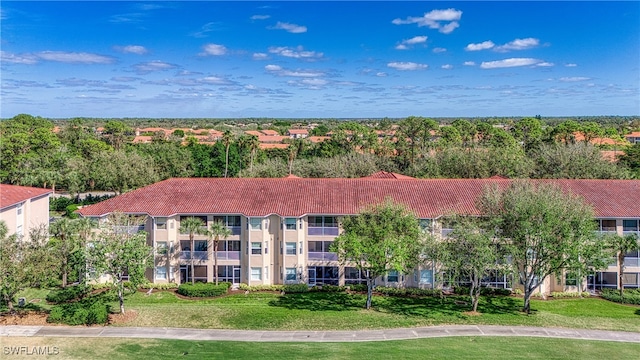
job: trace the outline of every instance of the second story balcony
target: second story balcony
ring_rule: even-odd
[[[180,259],[185,260],[191,260],[191,259],[199,261],[204,261],[208,260],[208,251],[182,251],[180,254]]]

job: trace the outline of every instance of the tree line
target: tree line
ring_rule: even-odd
[[[567,120],[551,126],[536,118],[526,118],[498,126],[488,121],[455,120],[445,126],[431,119],[412,116],[398,121],[382,120],[375,123],[341,122],[320,123],[310,134],[320,136],[332,134],[328,140],[314,143],[306,139],[289,139],[287,149],[261,149],[257,138],[246,134],[238,127],[223,127],[224,136],[213,145],[198,143],[195,138],[178,134],[169,137],[157,136],[152,143],[132,144],[133,130],[125,121],[108,120],[101,135],[83,119],[67,120],[57,133],[53,132],[54,122],[44,118],[23,114],[0,122],[0,182],[67,190],[72,193],[94,190],[102,190],[120,193],[172,177],[280,177],[292,174],[301,177],[361,177],[382,169],[420,178],[484,178],[496,175],[514,178],[574,178],[619,179],[640,177],[640,145],[626,146],[593,146],[589,141],[603,136],[622,141],[619,128],[590,121],[582,122]],[[603,159],[600,152],[603,148],[614,150],[620,155],[618,163]],[[279,131],[286,131],[287,123],[274,122]]]

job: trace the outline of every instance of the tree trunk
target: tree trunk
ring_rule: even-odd
[[[218,280],[217,257],[218,245],[218,241],[216,240],[214,240],[213,247],[214,267],[213,272],[215,280],[215,284],[218,285]]]
[[[474,276],[472,276],[472,282],[470,288],[470,296],[472,304],[472,311],[475,312],[477,311],[480,290],[478,282],[478,277]]]
[[[124,302],[123,286],[122,283],[118,286],[118,294],[120,310],[120,313],[123,314],[125,313]],[[119,281],[122,282],[122,280]]]
[[[8,308],[10,312],[13,312],[14,310],[12,299],[11,297],[7,296],[4,297],[4,298]]]
[[[68,266],[66,258],[67,257],[63,258],[62,278],[62,287],[65,288],[67,287],[68,275],[67,276],[68,269],[67,271]]]
[[[532,292],[528,284],[525,286],[524,295],[524,303],[523,312],[527,313],[525,314],[530,314],[530,300]]]
[[[624,295],[623,270],[624,272],[624,260],[625,254],[621,251],[619,252],[618,253],[618,287],[620,292],[620,296],[623,297]]]
[[[367,279],[367,292],[366,309],[368,310],[371,308],[372,302],[373,281],[373,279],[369,278],[368,278]]]
[[[190,258],[191,258],[190,262],[190,266],[191,274],[190,272],[191,278],[191,283],[193,284],[195,283],[194,274],[194,250],[195,244],[194,240],[193,235],[191,235],[190,240],[190,246],[191,244],[190,253],[191,251]]]
[[[229,153],[229,145],[227,145],[226,149],[225,166],[224,178],[228,177],[227,176],[228,169]]]

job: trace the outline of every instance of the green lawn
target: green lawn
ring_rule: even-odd
[[[271,293],[256,293],[233,295],[215,299],[197,300],[182,300],[170,292],[156,292],[148,296],[141,292],[128,296],[125,307],[138,313],[136,319],[118,326],[184,327],[196,328],[294,330],[371,329],[424,326],[446,324],[483,324],[541,326],[634,331],[640,332],[640,307],[623,305],[596,298],[546,300],[532,300],[533,313],[528,316],[519,311],[522,305],[522,299],[514,297],[483,297],[479,306],[480,316],[467,315],[468,306],[455,303],[466,299],[461,297],[433,298],[374,297],[374,308],[369,311],[363,309],[365,300],[364,295],[352,295],[344,293],[313,293],[280,295]]]
[[[365,359],[369,360],[382,359],[482,359],[489,358],[493,360],[508,359],[599,359],[606,355],[616,359],[637,359],[640,352],[640,344],[566,339],[533,338],[517,337],[463,337],[356,343],[280,343],[195,341],[171,340],[82,338],[28,337],[11,337],[3,339],[3,347],[20,346],[58,346],[59,355],[50,357],[64,359],[172,359],[179,358],[202,359],[301,359]]]

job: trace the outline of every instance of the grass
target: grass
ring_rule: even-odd
[[[479,307],[482,316],[469,316],[465,314],[470,307],[458,304],[462,297],[448,297],[442,300],[434,297],[416,298],[386,297],[374,297],[373,309],[368,311],[363,309],[365,301],[364,295],[340,293],[312,293],[279,295],[271,293],[256,293],[233,295],[214,299],[192,300],[180,299],[170,292],[157,292],[148,296],[143,293],[131,294],[125,302],[125,307],[138,313],[136,319],[118,326],[182,327],[197,328],[280,330],[338,330],[373,329],[451,324],[481,324],[540,326],[632,331],[640,332],[640,307],[617,304],[599,298],[543,300],[532,300],[533,313],[529,315],[521,314],[522,299],[514,297],[482,297]]]
[[[24,346],[32,347],[36,346],[58,348],[59,354],[50,358],[69,359],[172,359],[176,358],[207,359],[289,359],[307,358],[312,359],[365,359],[369,360],[402,358],[413,359],[429,358],[434,359],[470,359],[489,358],[493,360],[510,359],[598,359],[607,354],[617,359],[637,359],[640,348],[640,344],[564,339],[512,337],[468,337],[438,338],[396,341],[345,343],[281,343],[202,341],[139,339],[71,338],[38,337],[9,337],[3,339],[3,347]]]

